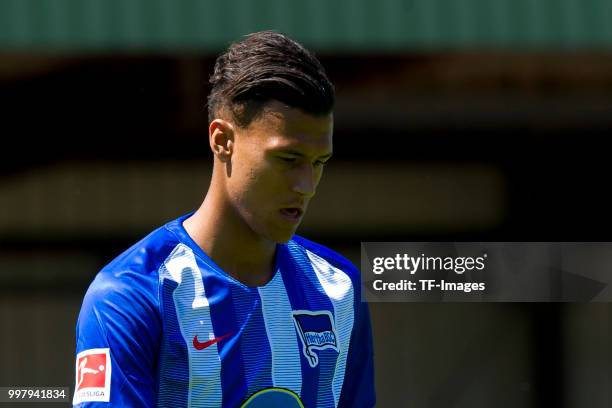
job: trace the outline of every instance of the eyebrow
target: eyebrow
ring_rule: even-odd
[[[289,154],[297,156],[302,158],[306,156],[300,152],[290,149],[279,149],[278,152],[281,153]],[[317,159],[328,159],[332,157],[333,153],[331,151],[330,153],[317,157]]]

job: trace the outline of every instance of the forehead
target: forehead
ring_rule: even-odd
[[[261,114],[249,125],[248,130],[264,147],[274,149],[291,148],[311,150],[318,152],[331,153],[332,148],[333,120],[332,114],[322,115],[314,115],[306,113],[296,108],[292,108],[273,100],[264,107]]]

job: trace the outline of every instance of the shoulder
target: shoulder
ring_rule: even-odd
[[[85,293],[77,322],[77,351],[99,347],[110,347],[116,353],[123,353],[135,347],[146,348],[152,353],[156,346],[162,325],[162,311],[160,306],[159,285],[159,268],[178,243],[176,237],[162,226],[149,234],[118,256],[99,271]]]
[[[148,275],[157,272],[157,270],[172,251],[180,242],[179,239],[165,226],[158,228],[136,243],[115,258],[102,269],[100,273],[112,275],[118,278],[122,278],[123,274],[140,275]]]
[[[352,282],[353,286],[359,288],[360,278],[360,273],[358,268],[349,260],[337,252],[323,245],[314,242],[300,236],[295,235],[290,243],[296,245],[304,251],[308,257],[312,265],[317,269],[325,274],[333,275],[337,271],[343,272]]]
[[[83,306],[87,306],[90,303],[95,303],[99,306],[106,305],[119,306],[136,302],[142,306],[158,303],[158,294],[159,268],[179,242],[177,238],[163,226],[152,232],[119,255],[99,271],[86,293]]]
[[[342,255],[335,251],[325,246],[309,240],[301,236],[295,235],[292,240],[296,244],[305,250],[323,260],[342,270],[351,273],[349,274],[359,273],[358,269],[352,262]]]

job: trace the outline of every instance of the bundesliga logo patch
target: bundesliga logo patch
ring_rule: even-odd
[[[303,349],[303,353],[312,368],[316,367],[319,361],[319,357],[313,350],[333,349],[338,352],[339,351],[336,332],[333,317],[329,311],[313,311],[299,310],[292,312],[295,325],[302,341]]]
[[[75,382],[76,386],[73,400],[73,404],[77,404],[83,402],[110,402],[111,364],[109,348],[87,349],[77,355],[76,364],[76,378]]]

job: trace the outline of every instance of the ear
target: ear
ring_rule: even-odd
[[[234,126],[229,122],[222,119],[214,119],[209,126],[209,143],[212,151],[216,158],[223,162],[229,161],[233,152],[234,136]]]

